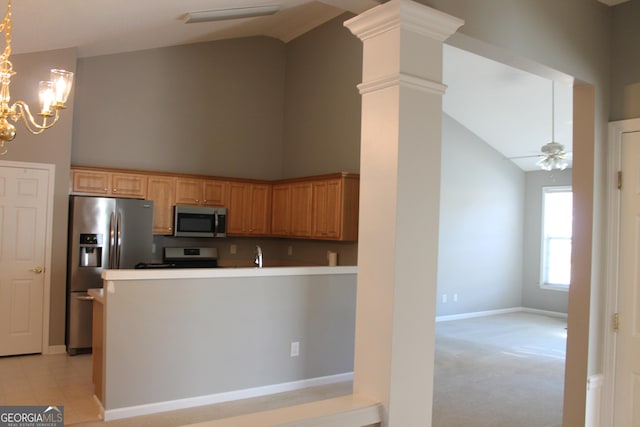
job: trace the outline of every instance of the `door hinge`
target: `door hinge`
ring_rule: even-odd
[[[619,313],[614,313],[613,316],[613,329],[614,331],[618,331],[619,330],[620,322]]]
[[[622,187],[622,171],[618,171],[617,176],[617,188],[620,190]]]

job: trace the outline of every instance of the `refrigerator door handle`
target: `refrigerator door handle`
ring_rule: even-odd
[[[121,250],[121,242],[122,220],[122,216],[121,212],[117,212],[117,218],[116,225],[117,223],[116,232],[116,253],[115,268],[118,269],[120,268]]]
[[[115,254],[116,248],[116,227],[114,213],[111,213],[110,218],[109,242],[109,253],[108,268],[112,269],[114,268],[116,253]]]

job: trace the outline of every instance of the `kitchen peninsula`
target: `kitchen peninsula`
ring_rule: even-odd
[[[105,420],[114,419],[244,398],[351,379],[353,369],[356,287],[356,266],[333,267],[290,267],[214,269],[106,270],[101,274],[104,281],[102,330],[103,346],[101,389],[95,394],[101,396]]]

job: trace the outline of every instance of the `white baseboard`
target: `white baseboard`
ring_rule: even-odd
[[[538,309],[525,307],[521,307],[521,311],[529,313],[544,315],[561,318],[568,318],[568,314],[566,313]]]
[[[66,353],[66,346],[64,345],[51,345],[46,349],[44,354],[61,354]]]
[[[602,393],[604,378],[602,374],[598,374],[589,376],[587,384],[586,410],[585,421],[585,427],[596,427],[600,426],[600,409],[602,402]]]
[[[162,412],[189,408],[199,406],[208,405],[284,392],[298,390],[311,387],[353,380],[353,372],[302,380],[233,391],[195,397],[128,407],[104,410],[104,421],[108,421]]]
[[[563,318],[567,318],[567,314],[565,313],[543,310],[525,307],[511,307],[513,308],[500,309],[476,312],[464,313],[456,314],[452,315],[436,316],[436,322],[456,320],[466,319],[480,317],[502,314],[505,314],[519,312],[525,312]]]

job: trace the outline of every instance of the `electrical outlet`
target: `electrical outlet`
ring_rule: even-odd
[[[297,357],[299,356],[300,348],[299,342],[291,342],[290,351],[290,356],[293,357]]]
[[[290,244],[287,249],[287,252],[290,257],[293,253],[293,248]]]
[[[458,300],[458,295],[456,292],[453,296],[453,302],[457,302]]]
[[[447,303],[447,294],[443,294],[442,297],[442,303]]]
[[[236,254],[237,252],[237,246],[235,244],[231,244],[230,247],[230,254]]]

